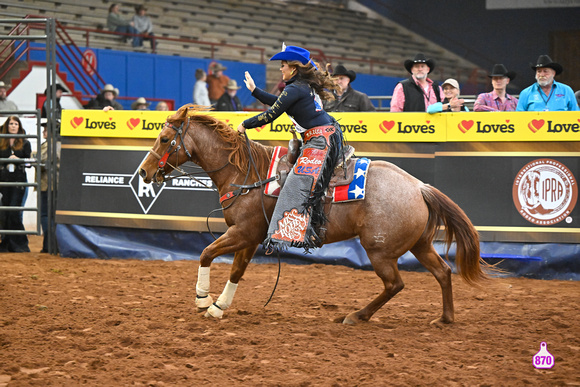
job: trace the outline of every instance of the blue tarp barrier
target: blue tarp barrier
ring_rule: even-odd
[[[214,240],[210,233],[101,227],[59,224],[57,228],[57,237],[61,256],[73,258],[95,258],[108,259],[113,258],[151,260],[198,260],[202,250]],[[488,262],[506,271],[506,275],[540,279],[580,280],[580,244],[530,243],[481,242],[481,256]],[[310,254],[304,254],[302,249],[291,248],[279,255],[283,262],[294,264],[306,264],[319,263],[335,265],[342,265],[365,270],[373,270],[370,262],[358,239],[350,240],[326,245]],[[419,271],[427,271],[411,253],[407,251],[398,261],[400,270]],[[264,250],[260,247],[252,261],[259,263],[274,263],[279,258],[275,255],[266,256]],[[454,271],[455,244],[449,249],[449,262]],[[435,242],[434,246],[441,256],[445,255],[445,247],[442,242]],[[215,258],[214,262],[232,262],[233,255]]]

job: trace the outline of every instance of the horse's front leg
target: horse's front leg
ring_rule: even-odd
[[[230,277],[223,291],[215,303],[211,304],[206,312],[205,317],[222,318],[224,311],[231,306],[238,284],[244,273],[258,246],[257,245],[235,252],[234,261],[230,273]]]
[[[198,280],[196,286],[196,305],[199,310],[206,310],[214,303],[210,293],[210,266],[213,260],[218,256],[238,252],[242,253],[249,249],[251,253],[242,254],[244,259],[235,259],[230,277],[232,284],[224,289],[227,295],[231,294],[232,296],[227,298],[233,298],[233,294],[239,280],[243,274],[247,266],[246,255],[251,254],[247,259],[249,261],[257,248],[257,244],[253,244],[243,237],[241,230],[239,232],[236,227],[231,227],[228,231],[215,241],[204,249],[200,257],[200,266],[198,270]],[[238,265],[241,270],[235,270]],[[236,279],[236,273],[240,273]]]

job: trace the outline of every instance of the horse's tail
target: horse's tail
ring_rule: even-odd
[[[479,282],[489,278],[482,268],[482,266],[490,267],[481,258],[480,254],[479,239],[479,234],[463,210],[447,196],[437,189],[425,183],[420,189],[423,197],[429,209],[429,219],[424,233],[431,241],[442,224],[445,226],[446,236],[445,235],[446,256],[454,237],[456,241],[456,256],[455,261],[458,273],[469,285],[475,285]]]

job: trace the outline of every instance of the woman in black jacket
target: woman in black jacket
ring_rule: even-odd
[[[20,159],[26,159],[31,157],[31,144],[27,139],[4,136],[0,139],[0,158],[17,160]],[[13,162],[8,161],[1,164],[0,175],[0,181],[5,182],[19,182],[26,183],[27,180],[24,162]],[[0,252],[29,252],[28,239],[25,234],[4,234],[0,246]],[[0,191],[3,206],[21,207],[26,187],[24,186],[1,186]],[[2,218],[3,222],[2,228],[6,230],[24,230],[24,226],[22,220],[22,211],[4,211]],[[20,119],[16,116],[9,116],[2,126],[1,132],[3,135],[12,134],[26,134],[22,126]]]

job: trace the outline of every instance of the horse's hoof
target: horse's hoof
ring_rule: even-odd
[[[207,309],[207,311],[204,316],[204,317],[208,318],[211,317],[219,319],[221,319],[223,316],[224,311],[213,304]]]
[[[198,307],[198,312],[200,312],[208,309],[213,303],[213,299],[210,294],[206,296],[201,298],[198,296],[196,296],[195,302],[197,309]]]
[[[441,317],[430,322],[430,325],[437,325],[450,324],[454,322],[453,319],[451,319],[441,316],[443,317]]]
[[[352,313],[352,314],[347,315],[342,322],[343,324],[354,325],[360,322],[361,321],[357,318],[356,314]]]

